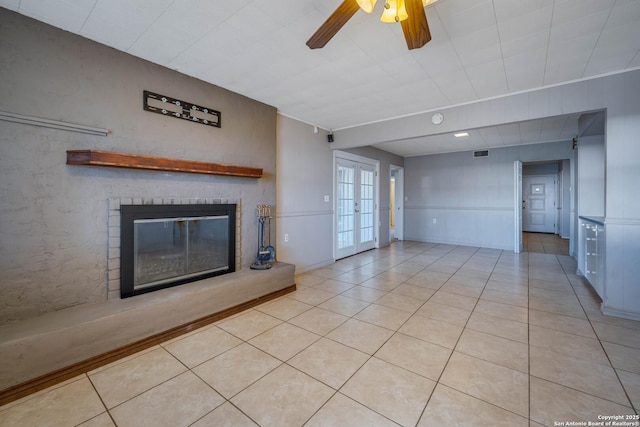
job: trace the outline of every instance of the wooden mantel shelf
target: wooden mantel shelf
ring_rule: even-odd
[[[71,165],[104,166],[111,167],[179,172],[257,178],[261,178],[264,169],[232,165],[166,158],[150,156],[127,154],[94,150],[68,150],[66,164]]]

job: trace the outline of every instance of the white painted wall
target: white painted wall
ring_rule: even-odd
[[[532,175],[557,175],[559,168],[558,162],[554,162],[550,163],[531,163],[523,165],[523,176]]]
[[[578,174],[578,214],[581,216],[605,216],[605,152],[604,135],[598,136],[579,137],[577,150],[579,167]]]
[[[473,158],[472,151],[405,158],[405,196],[407,196],[405,238],[411,240],[467,245],[512,250],[514,246],[514,186],[513,163],[516,159],[525,162],[570,158],[573,154],[570,140],[565,142],[530,145],[491,149],[487,158]]]
[[[602,95],[607,108],[605,142],[606,174],[605,201],[606,223],[606,267],[605,296],[603,305],[604,313],[634,317],[640,321],[640,244],[640,160],[640,145],[637,140],[640,133],[640,70],[601,79]]]

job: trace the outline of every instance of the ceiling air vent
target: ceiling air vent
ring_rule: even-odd
[[[475,158],[488,157],[489,155],[489,151],[487,150],[481,150],[479,151],[474,151],[473,153],[473,157]]]

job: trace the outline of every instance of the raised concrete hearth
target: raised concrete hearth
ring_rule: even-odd
[[[136,342],[171,329],[294,286],[295,265],[275,262],[272,269],[260,271],[245,269],[232,273],[121,300],[111,300],[100,303],[83,305],[49,313],[42,316],[0,326],[0,351],[2,362],[0,366],[0,391],[74,364]]]

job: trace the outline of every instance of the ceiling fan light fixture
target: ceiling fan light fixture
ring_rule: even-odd
[[[373,11],[377,0],[356,0],[361,9],[365,12],[371,14]],[[431,0],[427,0],[425,1],[429,1]]]
[[[407,19],[408,15],[405,6],[405,0],[386,0],[384,9],[380,21],[386,23],[393,23],[403,21]]]
[[[431,36],[424,7],[425,4],[433,4],[437,0],[384,0],[384,7],[381,21],[391,23],[400,22],[403,35],[409,50],[418,49],[422,47],[431,40]],[[324,47],[349,20],[360,10],[373,11],[376,0],[343,0],[330,16],[316,31],[306,43],[310,49],[316,49]]]

